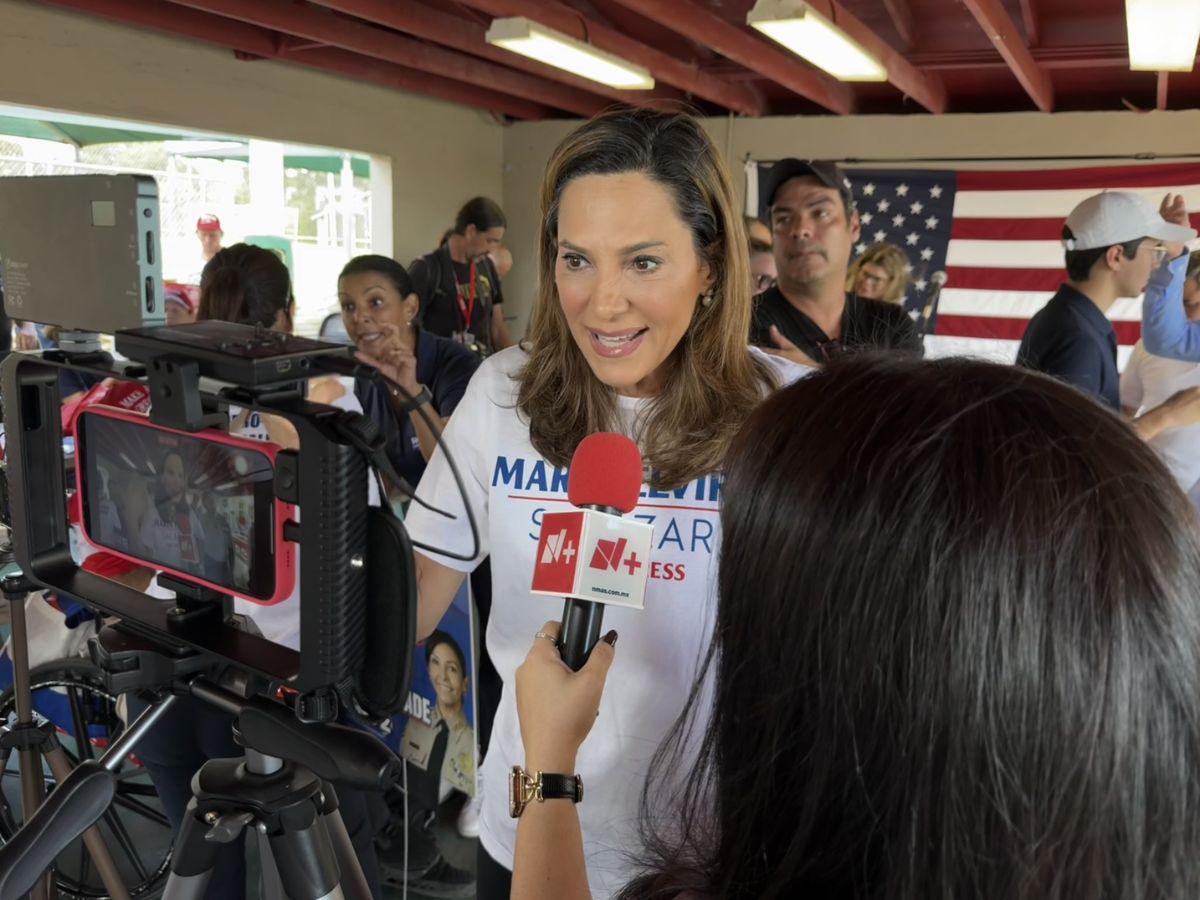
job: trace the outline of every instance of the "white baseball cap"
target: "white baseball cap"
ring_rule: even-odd
[[[1189,227],[1173,224],[1164,220],[1157,209],[1140,194],[1124,191],[1107,191],[1087,198],[1077,205],[1068,216],[1065,223],[1074,237],[1062,239],[1067,250],[1085,250],[1107,247],[1146,237],[1180,244],[1196,238],[1197,231]]]

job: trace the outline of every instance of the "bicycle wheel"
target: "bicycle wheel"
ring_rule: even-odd
[[[30,672],[35,719],[54,723],[60,743],[72,767],[82,760],[96,758],[125,728],[117,709],[117,698],[106,690],[100,670],[85,658],[57,660],[38,667]],[[131,896],[156,895],[166,885],[173,833],[151,781],[135,755],[126,758],[117,773],[119,781],[115,801],[98,825]],[[81,900],[109,897],[80,838],[75,840],[56,860],[56,878],[61,895]],[[15,753],[11,759],[0,758],[0,841],[7,841],[21,824],[19,774]],[[15,722],[15,700],[11,688],[0,695],[0,722]],[[47,765],[42,768],[48,794],[55,783]]]

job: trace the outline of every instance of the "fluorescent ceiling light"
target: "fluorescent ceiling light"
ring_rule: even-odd
[[[1196,0],[1126,0],[1126,11],[1130,69],[1141,71],[1192,71],[1200,38],[1200,2]]]
[[[800,0],[759,0],[747,16],[748,24],[797,55],[842,81],[887,81],[887,73],[879,61],[835,24],[815,11],[809,4]]]
[[[648,70],[522,17],[494,19],[486,34],[486,42],[563,70],[619,89],[640,90],[652,89],[656,83]]]

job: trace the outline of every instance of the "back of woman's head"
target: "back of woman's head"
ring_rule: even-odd
[[[1167,898],[1200,896],[1200,565],[1193,511],[1157,458],[1122,422],[1067,386],[1018,369],[968,361],[919,362],[861,357],[835,365],[776,394],[751,416],[733,446],[723,492],[720,603],[712,653],[716,671],[715,707],[683,814],[684,843],[653,843],[661,874],[638,886],[703,886],[720,896],[910,898]]]
[[[201,276],[201,292],[197,320],[216,320],[273,328],[278,314],[289,309],[292,298],[290,277],[286,266],[275,252],[256,246],[242,243],[221,249],[205,266]]]

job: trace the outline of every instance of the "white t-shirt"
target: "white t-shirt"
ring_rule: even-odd
[[[1120,379],[1121,406],[1135,409],[1138,413],[1155,408],[1163,403],[1175,393],[1186,388],[1200,385],[1200,363],[1182,361],[1160,357],[1150,354],[1139,340]],[[1200,480],[1200,424],[1164,430],[1148,442],[1160,455],[1184,492],[1190,491]]]
[[[579,808],[590,886],[595,898],[613,895],[634,876],[626,854],[640,846],[637,835],[638,804],[650,760],[682,710],[708,643],[715,610],[721,475],[705,475],[675,491],[644,490],[633,516],[654,526],[650,579],[643,611],[608,606],[602,627],[620,632],[617,657],[609,675],[596,725],[579,753],[577,766],[586,790]],[[563,601],[529,592],[542,513],[569,509],[566,472],[545,461],[531,445],[528,427],[517,412],[514,374],[526,360],[525,352],[515,347],[489,357],[476,372],[443,437],[460,470],[481,533],[479,557],[469,562],[428,554],[450,568],[467,573],[490,554],[494,601],[486,635],[487,649],[505,685],[483,766],[480,838],[487,853],[511,869],[517,828],[507,809],[506,775],[511,766],[524,763],[513,685],[515,669],[524,659],[538,629],[548,620],[561,619]],[[414,541],[464,554],[471,549],[462,500],[440,449],[428,465],[417,491],[421,499],[458,517],[455,522],[412,505],[406,524]],[[808,370],[751,349],[776,367],[781,385],[794,380]],[[628,433],[646,401],[620,397],[621,428]]]

